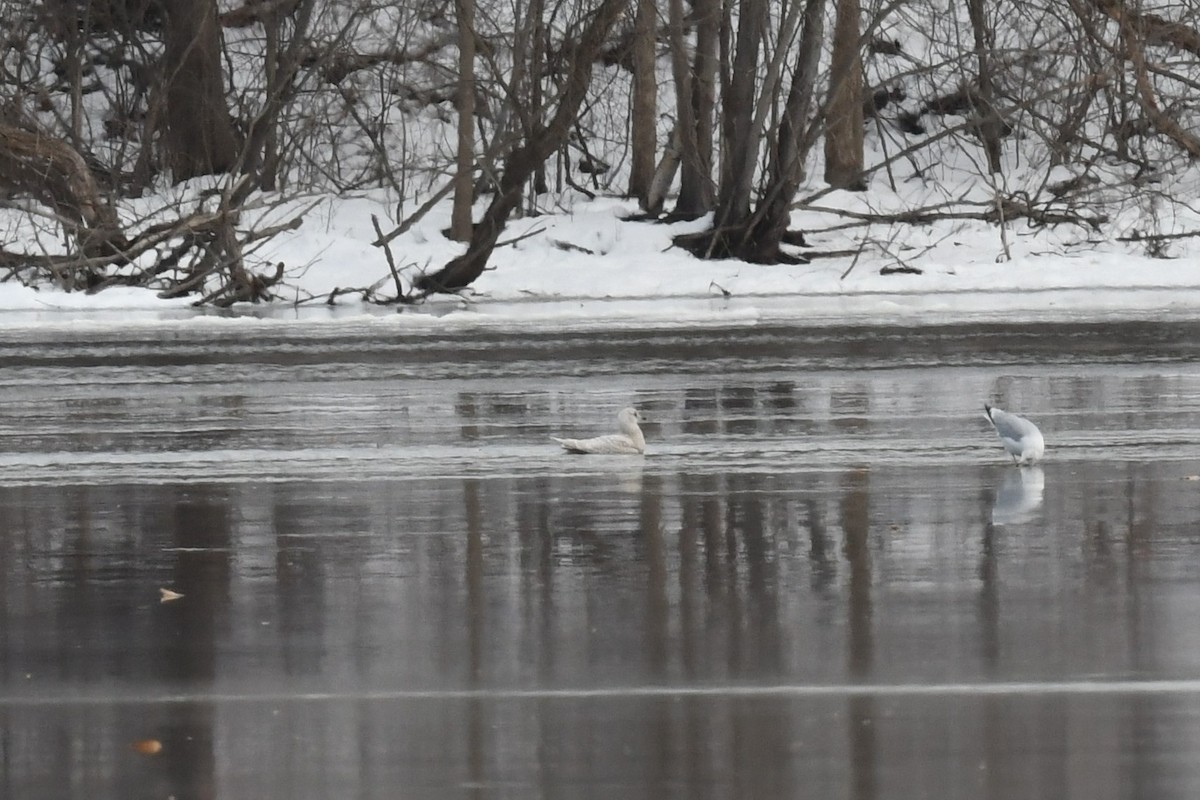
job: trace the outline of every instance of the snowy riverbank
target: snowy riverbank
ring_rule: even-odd
[[[0,286],[0,326],[71,323],[82,320],[112,324],[240,317],[318,322],[367,315],[415,326],[467,326],[601,328],[737,325],[761,323],[922,325],[969,321],[1031,322],[1118,319],[1187,318],[1200,315],[1200,261],[1182,250],[1173,258],[1150,258],[1137,243],[1069,242],[1063,232],[1012,225],[1004,242],[994,226],[960,224],[904,230],[926,243],[910,261],[899,257],[916,244],[882,249],[874,239],[855,256],[819,257],[823,253],[859,248],[865,234],[858,228],[810,235],[811,248],[794,252],[819,255],[810,264],[765,266],[733,261],[702,261],[671,245],[671,236],[706,225],[706,220],[668,225],[629,221],[630,202],[604,199],[577,203],[569,212],[515,220],[508,228],[509,244],[496,250],[490,268],[463,297],[434,297],[417,306],[380,305],[362,300],[362,289],[374,286],[378,298],[396,294],[383,250],[372,246],[371,215],[388,206],[381,196],[328,201],[312,212],[299,230],[274,242],[265,260],[285,263],[288,276],[275,304],[242,305],[229,310],[193,309],[188,298],[161,300],[151,291],[112,288],[94,295],[30,289],[10,282]],[[393,257],[406,281],[420,270],[437,268],[463,247],[443,237],[447,211],[436,210],[391,245]],[[797,214],[795,222],[810,231],[830,222],[829,215]],[[335,288],[344,291],[331,306],[324,300]]]

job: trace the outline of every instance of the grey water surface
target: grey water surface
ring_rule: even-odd
[[[1200,325],[1189,322],[899,328],[460,332],[451,336],[354,322],[325,325],[224,324],[0,330],[0,798],[857,798],[1198,798],[1200,781]],[[549,436],[609,433],[617,409],[633,403],[648,417],[645,458],[569,456]],[[981,412],[985,400],[1033,418],[1047,437],[1047,459],[1035,469],[1013,467]],[[184,596],[160,603],[162,587]]]

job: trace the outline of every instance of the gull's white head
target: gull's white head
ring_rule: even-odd
[[[644,451],[645,447],[644,435],[638,424],[643,418],[639,411],[632,407],[626,407],[619,412],[618,417],[619,427],[622,433],[630,439],[639,451]]]

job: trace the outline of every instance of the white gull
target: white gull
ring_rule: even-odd
[[[550,437],[569,452],[587,454],[643,454],[645,450],[645,439],[637,422],[642,418],[637,409],[628,407],[621,410],[618,415],[620,433],[601,436],[588,439],[577,439]]]
[[[1005,449],[1017,464],[1032,464],[1041,458],[1044,452],[1044,440],[1042,434],[1035,424],[1025,418],[985,404],[985,413],[995,429]]]

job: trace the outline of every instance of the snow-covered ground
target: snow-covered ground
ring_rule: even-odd
[[[1142,243],[1094,241],[1074,226],[1032,229],[1020,220],[1009,225],[1002,240],[999,227],[981,222],[824,231],[845,219],[814,211],[796,212],[794,224],[811,232],[809,253],[841,251],[844,255],[814,258],[810,264],[765,266],[733,261],[703,261],[670,244],[672,235],[704,227],[709,221],[663,224],[627,220],[637,206],[623,199],[574,199],[562,211],[512,220],[485,273],[463,297],[434,297],[414,307],[363,302],[361,290],[340,294],[333,306],[323,300],[334,288],[360,290],[374,286],[378,297],[394,297],[395,288],[383,249],[373,246],[372,213],[385,220],[395,203],[382,193],[323,201],[307,215],[300,230],[275,239],[260,257],[270,264],[283,260],[289,272],[276,304],[243,306],[224,311],[192,309],[190,299],[160,300],[150,291],[113,288],[94,295],[28,289],[11,282],[0,284],[0,326],[48,323],[154,321],[243,318],[315,322],[369,315],[423,328],[477,326],[650,327],[704,325],[750,325],[768,321],[801,324],[880,323],[921,325],[960,321],[1036,321],[1200,316],[1200,262],[1183,250],[1173,258],[1151,258]],[[390,246],[405,284],[421,270],[437,269],[464,247],[444,237],[450,208],[438,207]],[[848,207],[862,196],[844,195],[842,205]],[[838,195],[824,198],[825,207],[839,202]],[[920,270],[889,273],[898,266]]]

